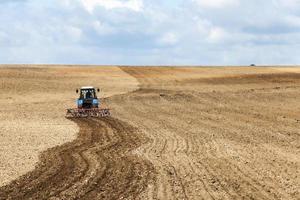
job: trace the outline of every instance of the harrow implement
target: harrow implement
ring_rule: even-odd
[[[106,117],[110,116],[110,111],[109,109],[97,108],[85,109],[75,108],[73,109],[67,109],[66,117],[69,118],[80,118],[93,117],[97,118]]]

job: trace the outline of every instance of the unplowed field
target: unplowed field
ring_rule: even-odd
[[[136,79],[139,85],[135,91],[130,91],[124,94],[116,94],[105,99],[105,104],[112,109],[112,117],[100,119],[75,119],[71,121],[80,127],[77,139],[57,147],[51,148],[41,154],[39,162],[34,170],[0,188],[0,199],[202,199],[300,199],[300,72],[297,68],[214,68],[122,67],[123,72]]]

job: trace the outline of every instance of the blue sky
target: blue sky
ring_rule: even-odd
[[[70,0],[0,0],[0,63],[20,63],[75,64],[158,65],[247,65],[251,63],[262,64],[300,64],[300,0],[201,0]]]

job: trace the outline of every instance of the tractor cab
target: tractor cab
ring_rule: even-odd
[[[77,107],[81,109],[85,109],[98,108],[99,106],[99,101],[97,97],[96,90],[99,92],[99,89],[96,89],[94,87],[90,86],[88,87],[82,87],[80,90],[80,92],[77,88],[76,92],[79,93],[79,97],[77,100]]]

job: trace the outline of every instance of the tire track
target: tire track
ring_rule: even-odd
[[[135,155],[131,154],[132,151],[149,140],[135,128],[126,123],[114,118],[104,118],[100,119],[72,119],[81,128],[77,139],[72,142],[48,150],[41,154],[39,162],[35,170],[25,175],[5,186],[0,188],[0,199],[98,199],[119,199],[126,198],[135,199],[140,195],[154,178],[154,170],[151,163]]]

